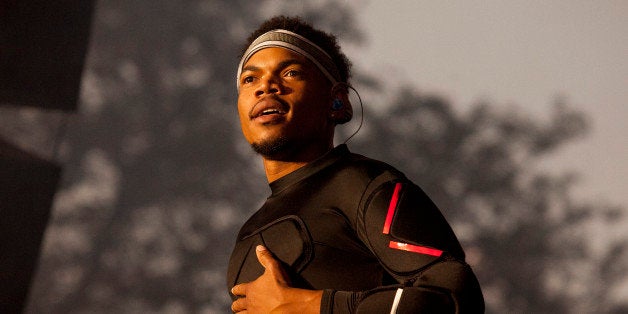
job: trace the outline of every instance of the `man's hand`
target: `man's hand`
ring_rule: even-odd
[[[254,281],[237,285],[232,288],[231,292],[239,298],[233,302],[231,307],[234,312],[251,314],[260,313],[298,313],[302,314],[311,313],[319,313],[322,291],[307,290],[290,287],[289,279],[280,264],[265,247],[258,245],[256,248],[256,253],[258,260],[265,270],[263,274]]]

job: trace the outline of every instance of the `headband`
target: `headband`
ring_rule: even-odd
[[[239,64],[237,73],[236,84],[239,91],[239,79],[243,69],[243,65],[250,59],[253,54],[265,48],[276,47],[286,48],[302,55],[311,61],[329,79],[332,84],[336,84],[341,80],[339,72],[332,58],[320,47],[304,37],[293,32],[281,29],[277,29],[265,33],[256,38],[251,44],[245,52]]]

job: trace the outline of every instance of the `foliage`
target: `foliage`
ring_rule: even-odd
[[[267,2],[202,0],[168,1],[99,1],[93,26],[90,52],[83,82],[81,112],[72,118],[61,154],[66,165],[63,189],[59,191],[27,312],[38,313],[115,312],[220,313],[229,311],[224,279],[225,267],[238,227],[268,193],[262,173],[249,148],[242,142],[235,112],[234,74],[240,45],[249,30],[270,14],[289,12],[303,16],[357,44],[361,37],[348,6],[333,0],[303,3],[285,2],[268,10]],[[548,122],[536,121],[517,112],[498,112],[488,104],[477,104],[469,114],[459,114],[443,98],[422,96],[408,88],[385,92],[399,95],[383,114],[367,109],[365,129],[350,143],[353,150],[390,162],[403,170],[433,197],[455,228],[480,279],[491,312],[564,312],[593,305],[571,303],[572,298],[594,291],[601,308],[609,312],[622,310],[606,296],[615,283],[623,277],[626,244],[620,241],[594,259],[584,234],[577,232],[592,219],[615,220],[620,210],[602,204],[588,205],[575,202],[569,192],[574,179],[573,175],[551,175],[534,172],[534,163],[587,130],[584,115],[559,104]],[[558,288],[572,284],[583,267],[599,278],[598,284],[582,293]],[[376,89],[378,80],[362,75],[356,81]]]
[[[98,3],[92,34],[92,41],[83,81],[83,94],[80,114],[72,118],[63,147],[63,158],[66,163],[64,188],[58,193],[52,221],[47,231],[42,259],[30,299],[29,312],[226,312],[228,304],[224,278],[225,266],[239,225],[252,211],[264,196],[262,175],[240,137],[235,110],[234,72],[241,43],[249,30],[263,18],[257,9],[265,4],[251,1],[159,1],[103,1]],[[327,25],[340,25],[347,9],[341,8],[325,19]],[[314,18],[321,16],[315,4],[300,7],[304,16]]]
[[[487,104],[479,103],[467,114],[459,114],[441,97],[419,95],[410,88],[400,89],[397,98],[385,114],[367,113],[369,120],[364,134],[356,139],[355,148],[396,165],[423,187],[440,207],[459,235],[482,284],[489,312],[521,312],[525,313],[566,312],[584,308],[592,310],[589,303],[580,301],[587,295],[575,293],[564,287],[582,284],[586,270],[598,257],[588,248],[591,244],[585,235],[573,232],[597,218],[610,225],[621,215],[619,209],[603,204],[590,205],[576,202],[570,192],[576,178],[574,174],[553,175],[539,172],[534,167],[543,157],[586,132],[588,124],[584,114],[573,110],[558,100],[548,121],[535,120],[512,109],[499,112]],[[602,285],[596,287],[596,307],[612,309],[614,300],[609,295],[613,286],[622,283],[624,268],[615,266],[596,269],[595,274],[606,273]],[[615,251],[606,256],[615,263],[627,256],[622,252]],[[626,242],[622,240],[614,244],[616,250],[626,247]]]

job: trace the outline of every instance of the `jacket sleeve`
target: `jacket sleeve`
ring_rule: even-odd
[[[389,181],[375,180],[367,189],[361,202],[356,221],[356,230],[360,238],[378,259],[382,267],[386,270],[388,279],[383,281],[389,283],[368,291],[344,291],[324,290],[320,313],[484,313],[484,302],[479,284],[471,268],[465,261],[464,253],[451,228],[436,206],[419,187],[404,179]]]

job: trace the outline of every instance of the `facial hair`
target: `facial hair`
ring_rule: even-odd
[[[288,150],[289,144],[289,140],[285,137],[282,136],[280,137],[256,143],[252,143],[251,146],[255,152],[263,156],[268,159],[275,160],[279,160],[284,153]]]

